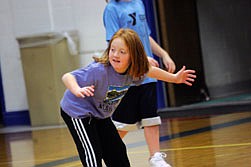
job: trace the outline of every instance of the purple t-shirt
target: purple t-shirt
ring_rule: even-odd
[[[84,68],[78,69],[70,73],[76,78],[76,79],[80,87],[90,86],[93,85],[95,86],[94,96],[90,97],[81,98],[77,97],[73,94],[67,89],[65,92],[60,104],[62,108],[68,115],[72,117],[77,118],[93,117],[101,119],[105,118],[110,117],[115,110],[123,96],[124,96],[131,84],[135,83],[130,76],[117,73],[110,65],[105,66],[104,64],[98,63],[93,63]],[[138,80],[135,84],[142,82],[142,80]]]

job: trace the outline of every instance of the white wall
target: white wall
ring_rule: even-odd
[[[106,46],[105,37],[105,32],[102,20],[102,14],[106,4],[105,0],[0,0],[0,58],[3,84],[4,94],[7,112],[28,110],[28,106],[24,80],[22,69],[22,65],[20,57],[19,46],[16,38],[24,36],[47,32],[61,32],[71,30],[78,30],[80,39],[81,64],[84,65],[88,64],[91,60],[93,53],[104,50]]]

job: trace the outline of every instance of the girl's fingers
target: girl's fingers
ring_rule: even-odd
[[[190,78],[196,78],[196,75],[190,74],[187,76]]]
[[[194,82],[195,80],[192,78],[187,78],[186,80],[190,82]]]
[[[86,96],[81,92],[79,92],[77,97],[85,98],[84,97]]]
[[[191,85],[193,84],[187,81],[184,82],[184,83],[189,86],[193,86]]]
[[[186,74],[187,73],[193,74],[197,72],[194,70],[185,70]]]
[[[93,94],[94,90],[94,86],[89,86],[91,87],[86,87],[82,88],[82,94],[86,96],[94,96],[94,92]]]

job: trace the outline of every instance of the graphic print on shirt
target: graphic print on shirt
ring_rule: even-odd
[[[99,105],[99,108],[106,112],[111,112],[115,110],[115,109],[118,105],[121,100],[128,90],[129,89],[129,85],[121,87],[119,86],[110,86],[108,87],[108,91],[107,91],[105,99],[104,99],[102,104]]]
[[[130,17],[133,19],[132,24],[132,26],[136,25],[136,13],[134,12],[135,13],[129,14],[129,18]]]
[[[139,14],[135,12],[128,14],[129,18],[130,18],[127,22],[127,27],[134,29],[133,27],[137,26],[135,27],[141,26],[146,22],[146,16],[143,14]],[[139,20],[141,23],[138,23]],[[144,27],[140,27],[142,28]]]

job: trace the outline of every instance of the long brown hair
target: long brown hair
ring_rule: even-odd
[[[133,77],[134,78],[141,77],[146,74],[149,70],[149,64],[146,53],[145,53],[143,44],[142,43],[139,37],[136,32],[130,29],[120,29],[115,33],[110,41],[108,46],[106,50],[105,50],[103,54],[100,58],[94,57],[94,61],[109,65],[109,53],[111,45],[114,39],[119,38],[120,38],[124,41],[128,48],[130,57],[131,63],[127,70],[127,74]]]

